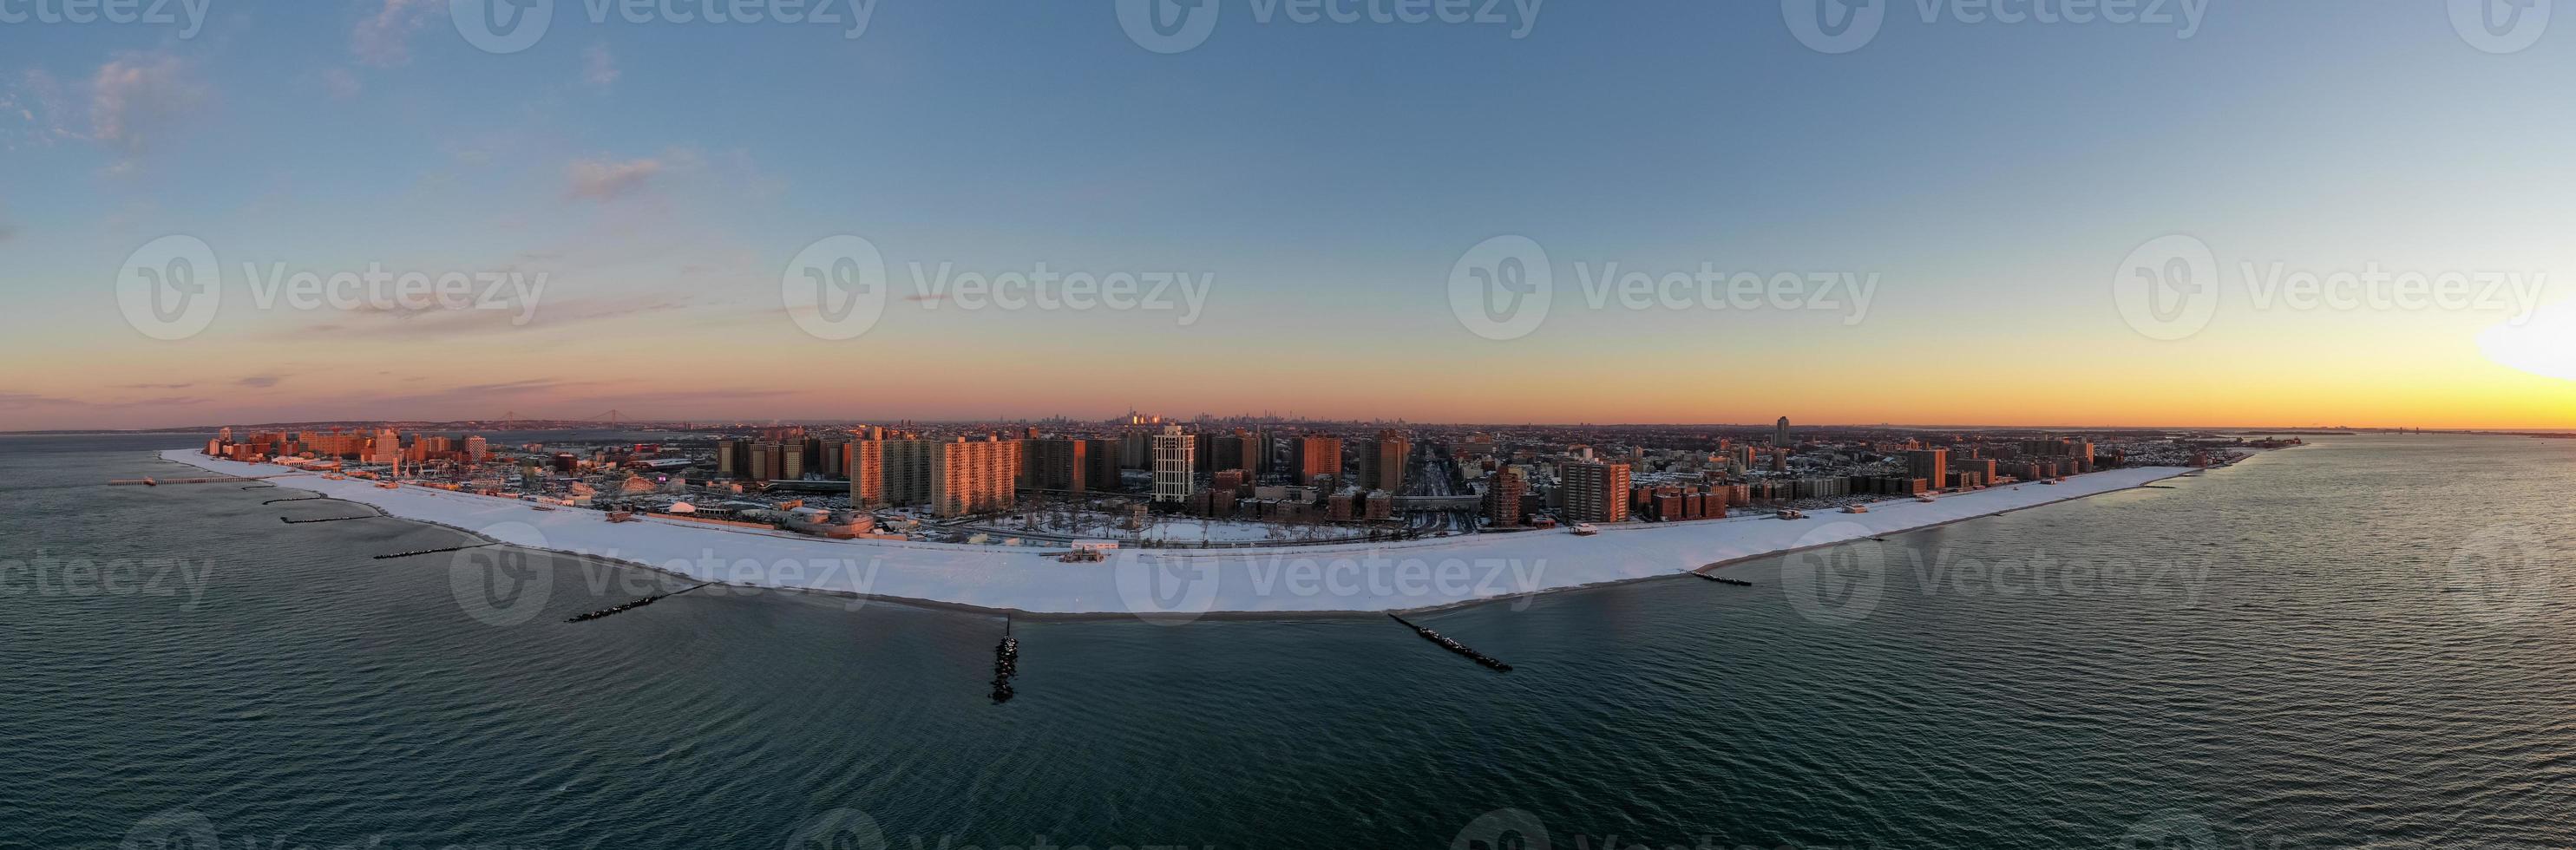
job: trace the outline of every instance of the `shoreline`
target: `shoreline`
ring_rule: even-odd
[[[276,485],[369,506],[391,518],[447,528],[481,541],[596,560],[729,587],[789,591],[1035,620],[1170,619],[1274,620],[1373,617],[1389,613],[1429,613],[1575,590],[1712,572],[1752,560],[1915,531],[2140,487],[2201,470],[2189,467],[2141,467],[2085,474],[2056,485],[2028,484],[1948,495],[1928,504],[1905,497],[1874,504],[1868,514],[1826,513],[1788,522],[1764,516],[1613,527],[1587,538],[1560,531],[1462,536],[1398,542],[1211,550],[1124,550],[1108,562],[1064,563],[1045,556],[1043,549],[892,541],[844,541],[662,521],[612,524],[588,508],[539,511],[520,501],[420,487],[385,489],[363,479],[279,478]],[[226,475],[274,474],[280,467],[207,458],[192,448],[156,452],[162,460]]]

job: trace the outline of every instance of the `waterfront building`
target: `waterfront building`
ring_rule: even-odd
[[[1016,486],[1022,464],[1022,441],[994,438],[970,442],[962,437],[950,442],[937,444],[931,487],[930,504],[935,515],[943,518],[1005,511],[1015,506]]]
[[[1519,527],[1523,516],[1522,505],[1527,489],[1524,480],[1510,466],[1502,466],[1490,477],[1483,499],[1482,511],[1495,527]]]
[[[1619,463],[1580,462],[1567,464],[1560,473],[1566,513],[1572,520],[1580,522],[1611,523],[1626,521],[1629,509],[1631,466]]]
[[[1949,469],[1947,449],[1919,449],[1906,452],[1907,476],[1930,481],[1929,487],[1938,489],[1946,483]]]
[[[938,443],[923,440],[906,439],[902,440],[872,440],[854,444],[851,479],[853,505],[865,508],[920,505],[931,501],[933,471]]]

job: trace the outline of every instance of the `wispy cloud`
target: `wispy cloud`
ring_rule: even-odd
[[[584,57],[583,82],[593,87],[606,88],[612,85],[621,75],[613,56],[605,44],[596,44],[585,50]]]
[[[0,91],[0,128],[10,128],[0,134],[0,150],[14,150],[24,147],[46,147],[58,140],[84,138],[85,134],[79,130],[70,117],[72,110],[66,108],[65,86],[44,69],[30,69]]]
[[[363,92],[363,84],[352,72],[341,68],[331,68],[322,72],[321,78],[327,93],[334,99],[343,100],[354,98]]]
[[[203,403],[206,399],[189,396],[163,396],[120,401],[97,401],[31,393],[0,391],[0,409],[18,410],[36,408],[116,409],[144,407],[193,405]]]
[[[351,51],[360,63],[382,67],[400,66],[409,62],[408,41],[410,34],[421,28],[435,9],[447,5],[429,0],[384,0],[383,6],[357,24],[352,34]]]
[[[181,59],[167,54],[128,54],[104,64],[92,78],[90,111],[92,140],[121,149],[129,155],[141,154],[174,132],[181,117],[201,105],[211,92]]]
[[[654,158],[640,158],[622,161],[589,159],[573,161],[568,169],[568,196],[575,199],[606,201],[628,194],[645,186],[651,178],[665,170],[664,161]]]
[[[633,298],[551,301],[534,311],[534,321],[518,324],[519,313],[512,310],[449,309],[441,307],[405,308],[363,308],[344,312],[341,317],[295,329],[287,335],[299,338],[323,335],[376,339],[397,338],[439,338],[494,334],[618,319],[685,309],[691,304],[682,298],[637,299]]]
[[[240,378],[235,383],[240,386],[259,388],[274,387],[283,380],[282,376],[271,374],[269,375],[256,375]]]

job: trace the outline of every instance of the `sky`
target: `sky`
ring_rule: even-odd
[[[2151,20],[2071,22],[2118,2],[1897,0],[1853,8],[1818,0],[1687,3],[1166,0],[829,0],[832,21],[710,21],[704,0],[360,0],[330,3],[152,0],[168,19],[67,21],[62,0],[0,0],[0,431],[333,419],[591,418],[916,420],[1248,413],[1447,422],[1824,423],[2576,428],[2576,101],[2576,22],[2480,3],[2143,2]],[[808,12],[812,3],[728,0],[713,11]]]

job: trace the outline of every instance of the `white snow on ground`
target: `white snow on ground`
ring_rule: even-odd
[[[1866,515],[1821,510],[1794,522],[1754,516],[1708,521],[1617,526],[1585,538],[1562,530],[1465,536],[1373,545],[1360,543],[1215,551],[1127,550],[1103,563],[1064,563],[1047,556],[1044,549],[883,541],[836,541],[778,532],[709,526],[664,519],[609,524],[600,512],[575,507],[542,512],[523,502],[419,487],[381,489],[372,482],[304,476],[279,479],[276,484],[376,506],[396,516],[463,528],[510,544],[600,556],[640,563],[697,579],[767,587],[792,587],[1038,613],[1182,615],[1219,612],[1280,613],[1401,610],[1449,605],[1601,583],[1667,576],[1717,563],[1902,531],[2144,485],[2193,470],[2150,466],[2081,475],[2056,485],[2028,483],[1917,502],[1909,498],[1874,504]],[[280,474],[285,468],[210,458],[193,449],[162,451],[164,459],[235,476]]]

